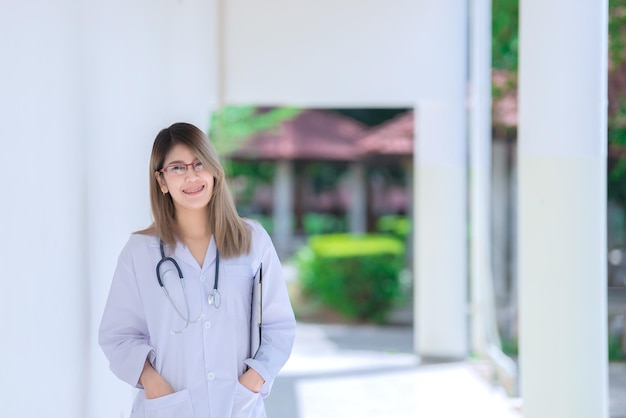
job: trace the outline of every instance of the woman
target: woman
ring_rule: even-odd
[[[122,380],[140,389],[135,399],[131,417],[221,418],[228,417],[265,417],[263,400],[269,393],[273,380],[290,355],[295,333],[295,321],[283,278],[280,262],[268,234],[257,222],[239,218],[227,187],[223,168],[212,145],[197,127],[184,123],[177,123],[159,132],[154,142],[150,164],[150,196],[154,221],[151,226],[132,235],[120,254],[100,327],[99,342],[110,363],[111,370]],[[258,347],[251,347],[251,316],[256,310],[252,296],[255,280],[262,274],[263,279],[262,296],[262,339]]]

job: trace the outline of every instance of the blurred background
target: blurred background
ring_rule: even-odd
[[[0,137],[5,175],[0,215],[0,332],[5,336],[0,355],[6,362],[0,385],[1,415],[16,417],[129,417],[133,391],[115,379],[97,345],[97,329],[118,254],[129,234],[150,224],[148,160],[153,139],[160,129],[180,120],[194,123],[207,133],[221,155],[240,214],[260,221],[271,235],[282,261],[300,330],[296,350],[268,401],[269,417],[352,416],[340,407],[347,397],[355,405],[362,389],[356,382],[325,394],[310,371],[323,362],[340,365],[327,375],[354,378],[383,363],[390,373],[374,373],[369,383],[380,389],[399,382],[402,403],[392,394],[368,410],[378,416],[571,416],[573,410],[592,416],[626,417],[626,216],[626,1],[609,0],[583,6],[533,0],[442,0],[350,1],[144,0],[95,3],[82,0],[0,2]],[[436,397],[440,404],[467,395],[472,408],[448,413],[424,409],[429,387],[421,368],[433,364],[461,365],[462,371],[440,370],[446,379]],[[396,368],[416,375],[394,375]]]

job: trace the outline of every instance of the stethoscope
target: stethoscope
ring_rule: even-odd
[[[173,333],[178,334],[183,332],[192,324],[200,320],[203,314],[200,314],[196,319],[191,319],[190,307],[186,293],[184,279],[182,271],[174,258],[165,256],[163,241],[160,239],[160,247],[161,259],[156,266],[156,273],[158,282],[165,295],[176,312],[185,323],[185,326],[179,330],[172,330]],[[160,270],[164,262],[171,262],[178,272],[185,303],[186,315],[183,315],[174,302],[162,280]],[[213,290],[208,299],[208,303],[216,308],[219,308],[221,304],[221,296],[218,290],[219,276],[219,253],[216,247],[216,255],[215,274]]]

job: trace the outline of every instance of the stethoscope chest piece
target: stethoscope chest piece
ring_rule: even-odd
[[[208,296],[208,304],[215,307],[215,308],[219,308],[221,304],[221,296],[220,292],[216,289],[214,289],[212,293]]]

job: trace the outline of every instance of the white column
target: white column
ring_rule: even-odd
[[[470,46],[470,101],[471,105],[469,138],[470,162],[469,172],[470,180],[470,255],[471,311],[471,350],[478,355],[485,356],[490,346],[499,346],[499,339],[496,326],[491,258],[490,204],[491,188],[491,149],[492,145],[491,128],[491,0],[472,0],[471,5]]]
[[[414,275],[415,279],[415,341],[417,353],[424,357],[443,358],[464,358],[467,354],[467,248],[466,235],[467,213],[465,114],[463,101],[453,102],[420,102],[417,108],[417,144],[415,156],[415,187],[414,191],[415,235]]]
[[[482,356],[486,354],[489,343],[487,321],[492,319],[489,314],[489,292],[491,281],[489,219],[490,220],[489,202],[490,190],[489,177],[491,166],[491,23],[490,0],[475,0],[471,2],[470,45],[470,98],[469,145],[470,165],[469,169],[470,185],[470,208],[469,212],[470,240],[470,256],[471,342],[471,348],[474,353]]]
[[[470,199],[469,245],[470,249],[471,349],[474,354],[489,359],[494,365],[499,381],[512,392],[517,392],[517,365],[502,352],[497,323],[493,268],[492,261],[491,204],[492,132],[491,109],[491,0],[472,0],[471,5],[470,46],[470,106],[471,112],[469,136],[470,140]]]
[[[520,60],[519,193],[519,254],[521,387],[525,418],[564,417],[573,418],[608,417],[606,266],[606,202],[607,28],[608,2],[604,0],[571,3],[564,1],[522,0],[520,4]]]
[[[8,417],[36,417],[53,416],[75,418],[87,416],[87,397],[89,374],[88,297],[87,263],[84,256],[85,234],[83,202],[86,184],[85,179],[80,111],[80,61],[78,52],[79,24],[76,0],[59,0],[47,2],[26,0],[18,2],[0,2],[0,25],[3,34],[0,44],[3,68],[0,72],[0,141],[3,179],[0,213],[0,264],[2,268],[0,283],[0,357],[3,361],[0,382],[1,415]]]
[[[491,212],[492,270],[494,281],[494,292],[496,296],[497,307],[509,299],[507,281],[510,272],[509,259],[510,246],[509,242],[512,238],[509,228],[510,220],[509,206],[510,170],[508,163],[508,144],[501,140],[494,140],[492,151],[491,201]]]
[[[424,50],[432,66],[440,69],[430,86],[429,95],[418,101],[416,108],[416,137],[414,157],[414,189],[415,249],[414,265],[415,289],[414,317],[416,351],[423,357],[444,358],[464,358],[468,352],[467,297],[467,178],[466,105],[467,27],[467,5],[465,1],[430,1],[429,10],[428,29],[431,36],[438,39],[438,47]]]
[[[284,160],[276,161],[276,168],[274,180],[273,197],[273,238],[278,254],[283,256],[288,251],[293,233],[293,206],[294,201],[293,184],[294,170],[292,161]]]
[[[350,164],[349,171],[349,185],[351,196],[349,210],[349,232],[356,234],[360,234],[365,233],[367,229],[366,210],[367,206],[366,193],[366,177],[365,168],[362,163],[358,162]]]

